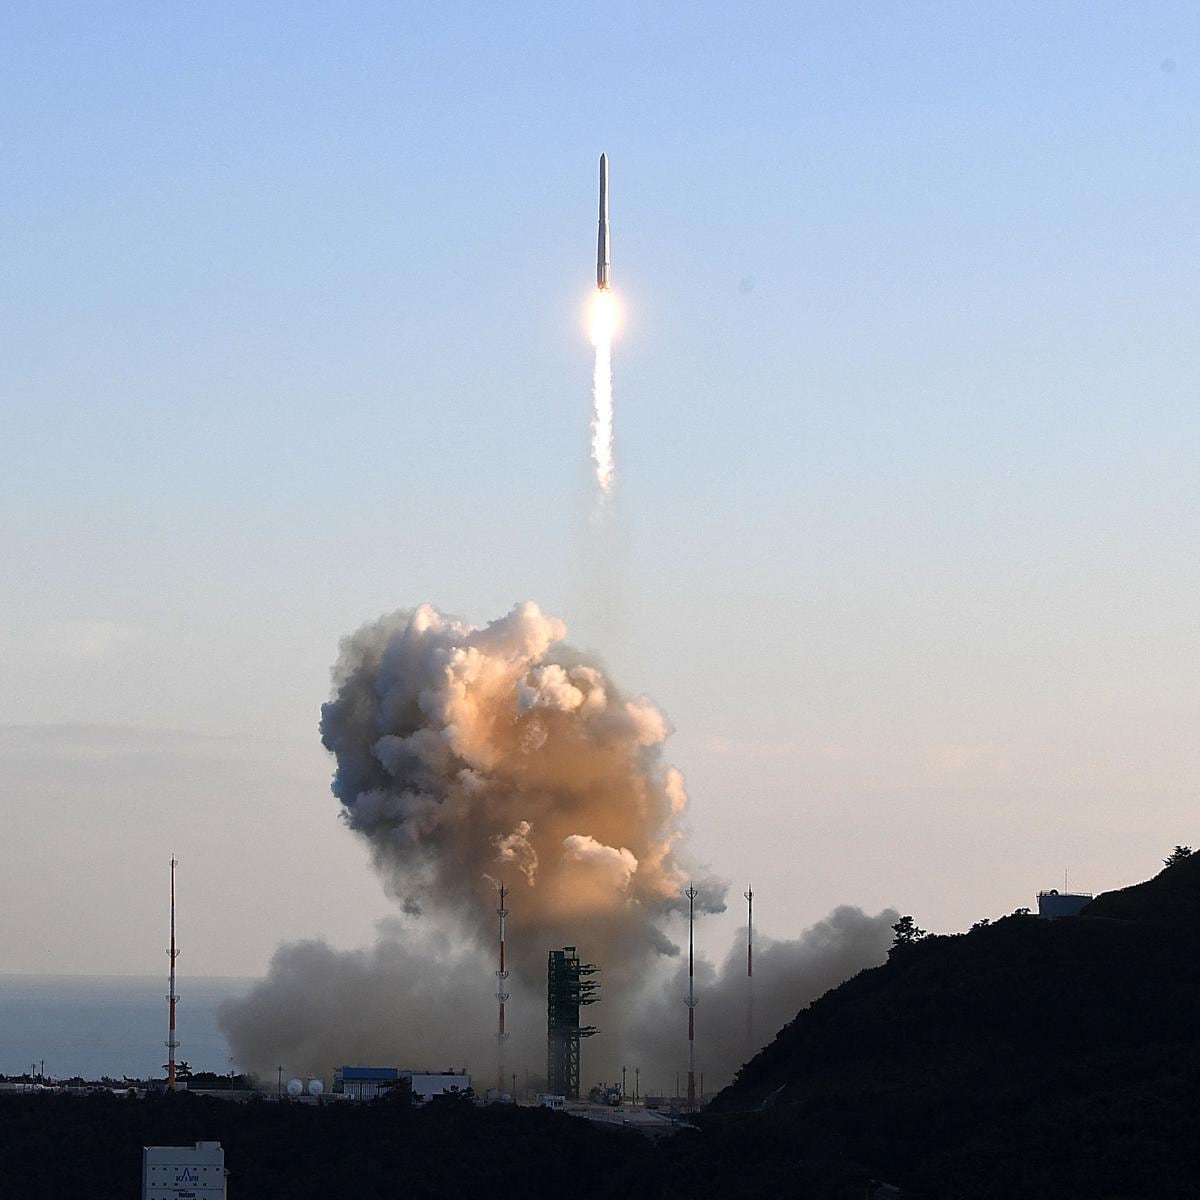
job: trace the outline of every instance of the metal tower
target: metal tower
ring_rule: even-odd
[[[176,1035],[176,1009],[178,998],[176,991],[176,960],[179,953],[176,946],[176,908],[175,875],[177,861],[173,856],[170,862],[171,882],[170,946],[167,952],[169,957],[169,994],[167,998],[169,1006],[169,1034],[165,1044],[168,1050],[168,1073],[167,1086],[170,1091],[176,1091],[176,1051],[179,1045]]]
[[[580,1059],[580,1041],[597,1033],[596,1027],[580,1026],[580,1008],[598,1001],[599,982],[591,977],[599,971],[593,964],[581,964],[575,947],[569,946],[561,950],[550,951],[548,958],[548,1039],[547,1084],[549,1093],[575,1100],[579,1099]]]
[[[498,984],[496,996],[498,1004],[497,1061],[497,1100],[504,1091],[506,1079],[504,1046],[508,1036],[505,1029],[505,1005],[510,995],[505,989],[508,972],[505,965],[505,923],[508,911],[504,905],[508,890],[502,881],[498,886],[499,905],[496,911],[499,918],[499,968],[496,973]]]
[[[752,1054],[754,1050],[754,1003],[753,980],[753,891],[751,886],[744,894],[748,907],[747,930],[747,1023],[746,1032],[748,1048]]]
[[[694,1013],[697,1002],[694,992],[694,902],[698,893],[693,884],[689,886],[686,895],[689,900],[689,942],[688,965],[688,992],[686,1003],[688,1010],[688,1062],[687,1103],[689,1113],[696,1110],[695,1073]]]

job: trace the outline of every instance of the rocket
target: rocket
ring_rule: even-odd
[[[597,258],[596,266],[597,288],[601,290],[608,290],[610,286],[610,243],[608,197],[608,164],[606,154],[601,153],[599,164],[599,212]]]

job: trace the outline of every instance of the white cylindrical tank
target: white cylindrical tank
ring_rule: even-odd
[[[310,1096],[316,1097],[322,1095],[324,1091],[324,1085],[322,1080],[318,1078],[309,1078],[307,1085],[307,1091]]]
[[[296,1097],[300,1096],[304,1090],[304,1084],[298,1077],[288,1080],[287,1089],[289,1096]]]

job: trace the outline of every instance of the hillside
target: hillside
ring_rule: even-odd
[[[1083,915],[1116,919],[1175,923],[1181,925],[1200,923],[1200,854],[1193,854],[1145,882],[1103,894],[1095,898],[1084,910]]]
[[[754,1119],[791,1128],[796,1152],[867,1164],[883,1177],[906,1184],[905,1195],[970,1197],[1073,1196],[1084,1198],[1200,1195],[1200,1124],[1193,1099],[1200,1080],[1200,921],[1200,855],[1136,887],[1099,896],[1081,916],[1051,922],[1017,914],[962,935],[933,937],[895,950],[887,964],[860,974],[801,1012],[713,1103],[711,1121]]]

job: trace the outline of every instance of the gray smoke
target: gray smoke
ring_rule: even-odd
[[[696,1063],[710,1092],[730,1082],[740,1066],[751,1058],[810,1002],[864,969],[884,962],[893,938],[892,924],[899,918],[895,910],[887,909],[872,917],[856,907],[841,906],[793,940],[774,940],[755,933],[753,991],[753,1035],[748,1027],[750,983],[746,973],[745,927],[719,967],[702,958],[696,963]],[[680,961],[652,995],[643,999],[627,1045],[626,1055],[641,1066],[644,1089],[674,1090],[674,1073],[687,1067],[686,1017],[687,964]]]
[[[495,977],[475,947],[453,946],[447,939],[414,930],[409,922],[399,919],[382,923],[376,943],[368,950],[342,951],[316,939],[285,944],[275,952],[266,978],[245,997],[225,1003],[220,1019],[237,1063],[265,1079],[273,1079],[278,1064],[292,1075],[317,1075],[327,1079],[339,1064],[397,1065],[419,1070],[469,1067],[484,1074],[483,1086],[492,1086],[495,1059]],[[519,1003],[512,1002],[514,1043],[520,1050],[511,1060],[524,1064],[536,1042],[537,1009],[522,992]]]
[[[336,1064],[353,1062],[435,1069],[469,1066],[484,1087],[493,1085],[496,1057],[493,963],[483,951],[416,929],[413,921],[398,919],[382,923],[377,943],[367,951],[338,951],[317,940],[286,944],[275,953],[268,975],[247,997],[226,1003],[221,1020],[237,1062],[268,1080],[279,1063],[288,1073],[329,1075]],[[794,940],[773,940],[755,933],[754,1036],[748,1034],[744,930],[719,967],[699,956],[696,965],[697,1066],[709,1091],[722,1086],[808,1003],[860,971],[885,961],[897,912],[889,909],[871,917],[858,908],[842,906]],[[614,1000],[608,996],[587,1015],[601,1027],[601,1035],[584,1044],[585,1081],[618,1080],[621,1066],[640,1071],[642,1093],[673,1091],[676,1072],[686,1072],[686,962],[676,959],[671,967],[654,973],[645,990],[625,997],[625,1020],[612,1027]],[[545,1068],[545,998],[541,979],[534,982],[510,981],[508,1064],[522,1089],[528,1074],[536,1080]]]

